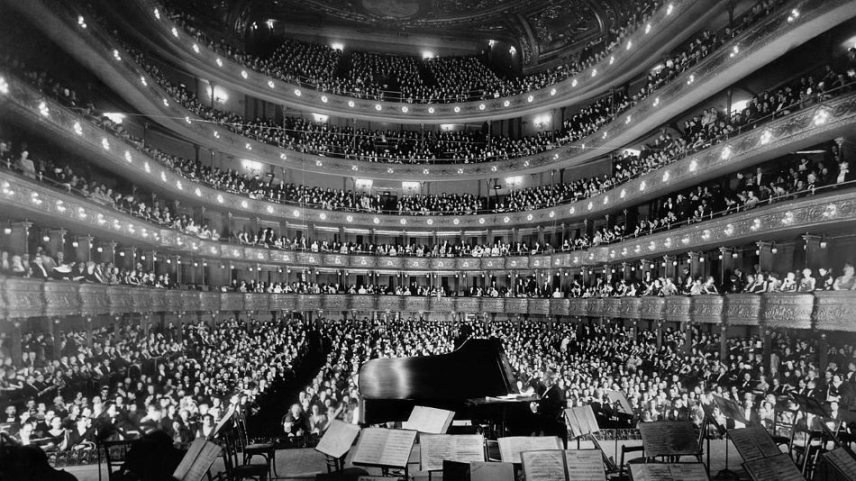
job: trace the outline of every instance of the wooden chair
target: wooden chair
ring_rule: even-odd
[[[104,457],[107,467],[108,480],[113,481],[119,479],[124,467],[125,458],[133,442],[129,440],[119,440],[115,441],[104,441],[99,444],[99,477],[100,475],[100,453],[104,452]]]
[[[620,463],[618,467],[618,473],[616,479],[620,480],[629,479],[629,467],[626,475],[625,472],[625,466],[631,464],[644,463],[649,460],[644,456],[632,459],[625,462],[625,457],[626,453],[637,452],[644,452],[644,446],[641,445],[637,446],[630,446],[622,445],[621,448]]]
[[[239,443],[235,434],[228,434],[221,437],[220,439],[223,450],[224,471],[219,478],[222,480],[235,481],[249,479],[257,481],[267,481],[270,469],[268,464],[245,464],[241,463],[238,451]]]
[[[272,478],[279,477],[276,471],[275,454],[275,444],[272,442],[259,442],[249,437],[246,429],[246,425],[243,416],[236,416],[236,427],[240,451],[241,451],[244,465],[249,464],[253,457],[260,456],[264,459]]]

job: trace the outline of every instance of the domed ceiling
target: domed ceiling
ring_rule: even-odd
[[[631,3],[627,0],[345,0],[219,0],[219,4],[228,10],[227,18],[222,18],[238,32],[243,31],[254,23],[261,24],[271,19],[290,25],[340,26],[376,31],[418,33],[438,36],[448,41],[456,39],[492,39],[503,40],[518,45],[522,51],[525,64],[537,63],[545,57],[582,44],[605,33],[623,16]]]

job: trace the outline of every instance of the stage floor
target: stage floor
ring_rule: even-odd
[[[325,457],[313,449],[289,449],[276,451],[276,460],[278,479],[286,479],[299,481],[308,480],[314,480],[316,474],[326,472]],[[711,479],[720,471],[725,468],[725,440],[713,440],[710,445]],[[69,472],[77,477],[79,481],[98,481],[99,477],[97,466],[93,465],[64,468]],[[750,479],[740,465],[742,461],[730,441],[728,441],[728,467],[739,475],[739,479]],[[641,440],[629,440],[627,441],[618,441],[618,455],[615,454],[616,450],[615,441],[602,441],[602,447],[607,455],[613,457],[617,463],[620,457],[620,450],[622,445],[633,446],[641,445]],[[412,471],[419,466],[411,466],[411,473],[417,481],[428,480],[428,472]],[[211,472],[222,470],[222,461],[218,460]],[[432,481],[442,480],[442,473],[434,473],[431,477]],[[581,442],[581,449],[593,448],[591,442]],[[639,456],[640,452],[628,453],[629,460]],[[107,481],[106,469],[102,468],[102,480]],[[369,468],[369,474],[380,474],[380,471]],[[572,442],[568,447],[572,449],[576,448],[576,443]],[[412,460],[418,460],[418,454],[414,453]],[[346,467],[351,467],[350,458],[348,458]],[[692,461],[688,456],[685,461]]]

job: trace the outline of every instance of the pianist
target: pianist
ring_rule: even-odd
[[[537,402],[533,402],[530,406],[536,417],[536,431],[540,431],[540,435],[551,436],[559,436],[567,448],[567,431],[564,419],[564,410],[566,406],[566,397],[564,392],[558,385],[556,381],[556,373],[553,367],[548,367],[543,373],[541,380],[537,385],[535,389],[540,398]]]

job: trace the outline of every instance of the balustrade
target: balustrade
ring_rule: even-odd
[[[426,297],[420,296],[324,294],[281,294],[169,290],[149,288],[13,278],[2,278],[0,282],[0,313],[6,319],[49,317],[113,315],[178,312],[238,312],[321,311],[330,313],[350,311],[368,312],[449,313],[456,312],[540,316],[640,319],[738,326],[762,326],[772,328],[784,328],[856,331],[856,291],[838,291],[806,293],[730,294],[723,296],[687,296],[620,298],[555,298]]]

